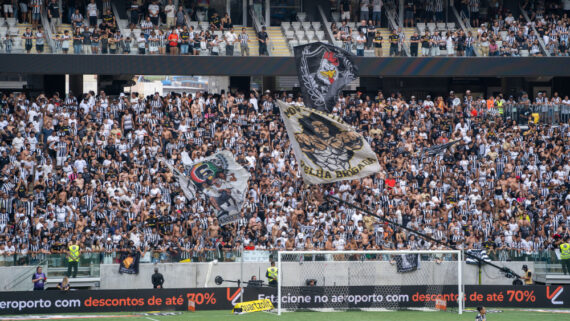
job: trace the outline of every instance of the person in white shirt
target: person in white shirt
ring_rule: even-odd
[[[95,2],[95,0],[91,0],[89,4],[87,5],[87,9],[89,20],[89,24],[92,28],[93,27],[97,26],[97,22],[98,12],[97,5]]]
[[[233,56],[234,54],[234,44],[235,44],[237,40],[237,36],[234,32],[233,28],[229,28],[231,29],[226,33],[225,37],[226,45],[226,55],[229,56]]]
[[[356,52],[357,56],[364,56],[364,50],[366,42],[366,38],[363,32],[360,32],[356,37],[355,39],[356,43]]]
[[[155,0],[150,4],[149,4],[148,8],[150,19],[154,26],[158,26],[159,24],[159,18],[160,6],[159,6],[157,1]]]
[[[174,5],[172,0],[169,0],[167,5],[166,5],[164,10],[166,14],[166,19],[167,27],[170,28],[174,26],[175,26],[175,21],[176,9]]]

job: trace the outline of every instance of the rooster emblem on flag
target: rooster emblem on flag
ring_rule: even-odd
[[[343,88],[356,78],[358,69],[352,60],[352,54],[331,45],[320,43],[313,43],[296,47],[294,49],[300,88],[302,91],[305,105],[321,111],[330,112],[334,107]]]
[[[323,81],[331,85],[335,82],[338,77],[338,73],[337,68],[339,66],[339,62],[334,53],[327,50],[323,55],[318,72],[318,77]]]

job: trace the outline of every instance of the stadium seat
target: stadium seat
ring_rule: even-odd
[[[520,56],[523,57],[528,57],[529,55],[529,50],[520,50]]]
[[[299,45],[305,45],[309,43],[308,41],[304,40],[300,41],[299,40]]]
[[[299,42],[296,40],[291,40],[290,42],[289,40],[289,45],[292,50],[295,46],[299,45]]]
[[[141,29],[133,29],[133,33],[137,39],[139,37],[142,31]]]
[[[0,27],[3,27],[5,25],[6,21],[4,17],[0,17]]]
[[[448,22],[447,25],[447,29],[452,30],[456,30],[456,26],[454,22]]]
[[[307,31],[311,30],[311,23],[309,22],[302,22],[302,26],[303,30]]]
[[[294,39],[295,37],[295,32],[293,31],[286,31],[285,33],[285,37],[288,39]]]
[[[320,30],[318,31],[315,32],[315,33],[318,39],[322,41],[324,38],[325,40],[325,35],[324,31]]]
[[[427,24],[427,27],[430,33],[433,33],[436,29],[436,25],[435,23],[431,23],[431,22]]]
[[[355,22],[349,22],[347,25],[349,28],[353,30],[356,29],[357,25],[357,23]]]
[[[305,36],[306,34],[306,36],[309,41],[313,41],[315,37],[315,32],[313,31],[306,31]]]
[[[446,30],[446,24],[444,23],[437,23],[436,26],[437,26],[437,30],[442,31]]]
[[[332,43],[337,47],[338,47],[342,48],[343,42],[338,40],[336,40]]]
[[[296,38],[300,41],[305,40],[305,32],[303,31],[299,31],[297,32],[296,33]]]
[[[417,27],[420,31],[425,30],[426,26],[426,24],[424,23],[418,22],[416,26],[417,26]]]
[[[12,28],[16,26],[16,19],[14,18],[7,18],[6,20],[9,27]]]
[[[298,22],[299,21],[303,22],[306,21],[306,13],[302,12],[298,12],[297,15]]]
[[[290,30],[291,28],[291,23],[289,22],[282,22],[281,25],[282,30],[285,32]]]
[[[219,39],[223,38],[223,32],[219,30],[217,30],[212,33],[216,36],[218,36]]]
[[[199,25],[200,24],[196,21],[190,21],[189,24],[189,26],[191,26],[195,29],[193,30],[197,30]]]
[[[299,22],[292,22],[291,25],[292,26],[294,30],[299,30],[301,27],[301,23]]]
[[[321,25],[322,25],[320,21],[314,21],[310,23],[312,24],[312,26],[315,31],[317,31],[321,30]]]

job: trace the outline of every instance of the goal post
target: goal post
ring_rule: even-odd
[[[462,252],[458,250],[411,250],[391,251],[279,251],[277,257],[278,278],[277,291],[277,312],[310,310],[319,311],[370,310],[436,309],[436,300],[444,300],[448,309],[463,313],[464,295],[462,276]]]

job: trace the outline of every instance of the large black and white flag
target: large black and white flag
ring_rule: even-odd
[[[351,53],[337,47],[319,42],[294,47],[294,52],[299,82],[303,96],[305,106],[327,112],[331,112],[337,101],[339,94],[343,88],[357,77],[358,69],[353,60]]]
[[[230,151],[222,151],[193,164],[187,166],[188,176],[186,176],[171,165],[164,161],[167,167],[172,171],[187,199],[191,200],[196,197],[197,191],[205,194],[209,202],[213,207],[221,226],[237,221],[239,219],[242,206],[248,186],[248,182],[250,175],[248,171],[236,162]]]
[[[318,184],[329,183],[342,180],[351,180],[365,177],[380,171],[380,166],[376,155],[364,138],[348,125],[338,118],[327,113],[297,105],[290,105],[278,100],[278,106],[301,171],[305,183],[312,184]]]

